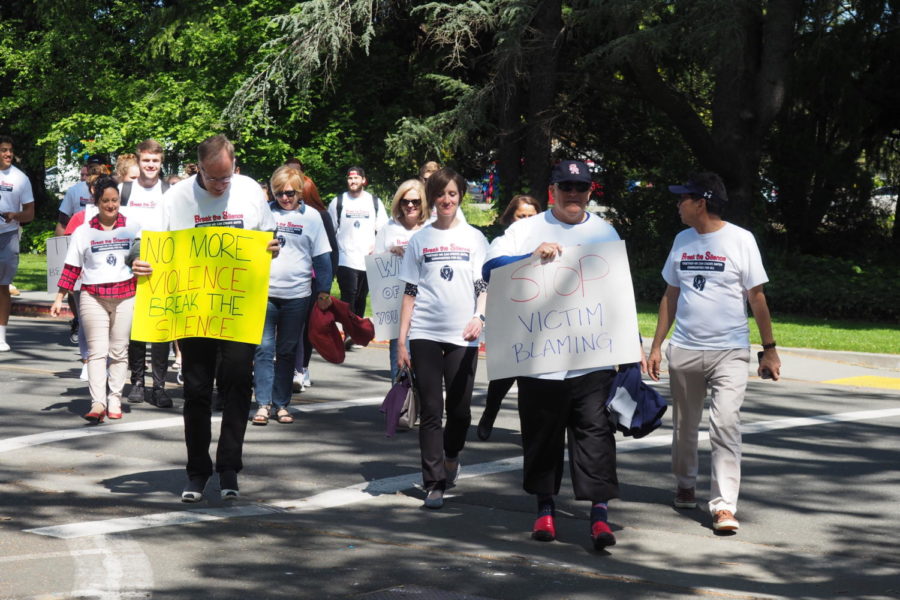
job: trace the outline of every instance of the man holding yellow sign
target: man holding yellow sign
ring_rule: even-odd
[[[208,451],[211,439],[211,401],[217,353],[221,353],[223,379],[218,384],[223,401],[222,422],[214,470],[219,474],[221,497],[227,501],[239,497],[237,474],[242,469],[242,448],[251,401],[253,356],[261,337],[269,272],[269,257],[277,255],[279,245],[272,235],[276,225],[258,183],[235,172],[234,146],[224,135],[216,135],[202,142],[198,148],[199,173],[174,185],[164,196],[164,230],[178,233],[166,235],[149,234],[142,244],[141,259],[134,262],[133,272],[140,277],[133,338],[150,341],[181,340],[185,403],[184,415],[188,481],[181,496],[183,502],[199,502],[214,467]]]

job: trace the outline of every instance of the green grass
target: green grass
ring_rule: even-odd
[[[46,256],[41,254],[20,254],[18,271],[13,282],[19,290],[46,290]]]
[[[828,320],[791,315],[773,315],[773,332],[778,345],[784,347],[799,347],[826,350],[868,352],[873,353],[900,354],[900,333],[896,325],[846,320]],[[648,303],[638,303],[638,319],[640,333],[646,338],[652,339],[655,331],[658,307]],[[751,342],[755,344],[761,343],[755,320],[750,317],[750,332]]]
[[[829,350],[900,354],[900,333],[896,325],[844,320],[834,321],[790,315],[775,315],[773,319],[774,335],[780,347],[799,347]],[[21,254],[19,268],[14,284],[21,290],[43,290],[46,286],[46,259],[44,255]],[[657,306],[649,303],[638,303],[639,330],[645,339],[652,339],[655,330],[657,315]],[[759,334],[755,322],[751,317],[750,322],[751,342],[760,344]],[[336,297],[341,296],[335,279],[331,293]],[[371,315],[371,306],[367,300],[367,314]],[[490,210],[483,213],[492,215]]]

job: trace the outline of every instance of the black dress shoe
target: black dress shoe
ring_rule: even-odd
[[[181,496],[182,502],[191,503],[195,503],[201,501],[203,497],[203,492],[207,483],[208,477],[201,477],[190,478],[183,491]]]

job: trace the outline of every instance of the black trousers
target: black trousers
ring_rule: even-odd
[[[358,270],[343,266],[339,266],[337,270],[337,278],[341,296],[341,300],[348,303],[352,312],[360,317],[364,317],[368,292],[368,284],[365,270]]]
[[[419,438],[424,489],[446,489],[446,473],[444,467],[444,457],[455,458],[464,447],[467,433],[471,420],[470,406],[477,364],[478,348],[426,340],[410,340],[410,356],[420,403],[420,417]],[[444,412],[444,401],[441,384],[446,388],[446,426],[442,429],[442,419]]]
[[[518,377],[519,397],[519,410],[524,456],[524,490],[530,494],[555,495],[559,493],[564,465],[565,438],[568,432],[570,471],[576,499],[596,502],[618,497],[619,492],[616,468],[615,430],[604,407],[616,371],[602,370],[570,379],[556,381],[525,377]]]
[[[164,389],[168,363],[170,342],[155,342],[150,344],[151,348],[151,366],[153,385],[154,389]],[[128,359],[132,385],[143,385],[145,374],[145,362],[147,341],[130,340],[128,348]]]
[[[216,455],[215,472],[232,471],[239,472],[242,468],[242,450],[251,402],[252,368],[256,345],[236,342],[204,338],[185,338],[180,341],[185,402],[183,411],[187,452],[188,457],[186,470],[189,478],[208,477],[213,473],[213,465],[209,455],[209,448],[211,440],[211,400],[216,372],[217,351],[221,353],[221,366],[217,383],[219,397],[223,402],[221,426]]]

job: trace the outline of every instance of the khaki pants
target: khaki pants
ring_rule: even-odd
[[[109,408],[116,409],[120,406],[122,393],[127,373],[127,355],[135,297],[125,299],[99,298],[87,293],[81,293],[79,301],[80,322],[85,334],[88,347],[88,379],[92,402],[98,402]]]
[[[746,389],[750,356],[749,348],[722,350],[687,350],[670,345],[667,351],[673,407],[673,429],[672,464],[678,487],[695,488],[698,471],[698,431],[708,387],[710,391],[709,432],[711,447],[711,476],[709,510],[712,514],[719,510],[729,510],[736,513],[741,473],[740,465],[741,453],[740,411]]]

